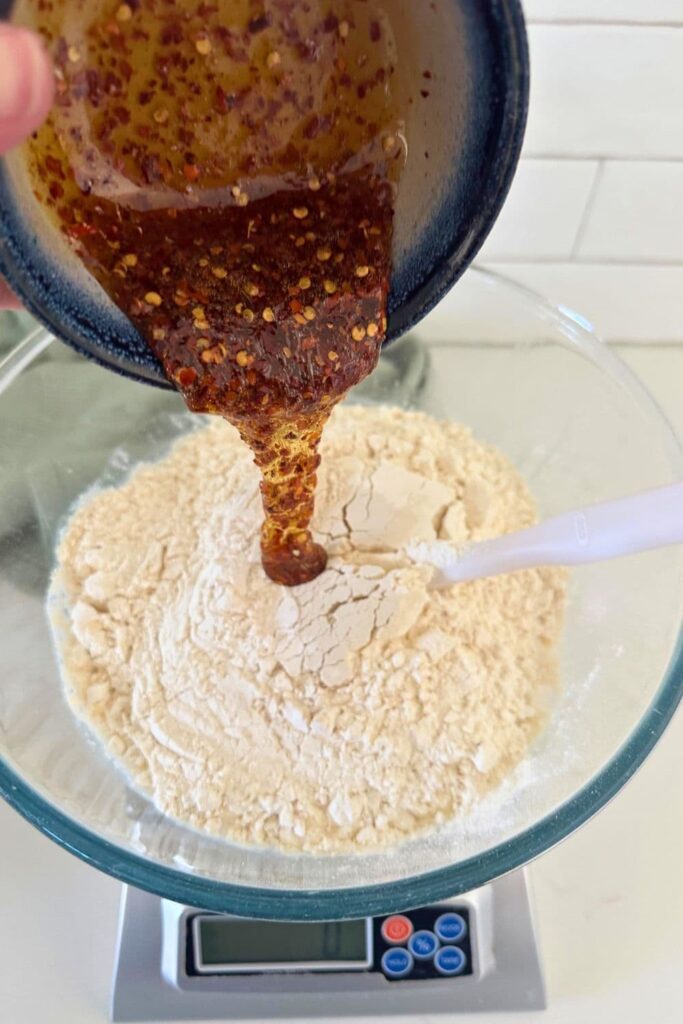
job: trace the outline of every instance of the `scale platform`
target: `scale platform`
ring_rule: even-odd
[[[394,915],[351,921],[321,923],[252,921],[181,906],[126,886],[123,892],[112,1005],[113,1022],[187,1021],[268,1018],[409,1015],[443,1013],[540,1010],[546,1007],[544,983],[525,870],[517,871],[463,897]]]

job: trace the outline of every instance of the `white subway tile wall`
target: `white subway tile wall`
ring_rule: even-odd
[[[679,27],[529,24],[529,38],[532,66],[530,108],[525,150],[532,156],[568,155],[586,158],[622,158],[683,159],[683,30]]]
[[[575,248],[580,225],[596,180],[599,165],[597,161],[540,160],[529,158],[521,162],[509,195],[495,228],[482,250],[480,258],[484,260],[517,259],[566,259],[571,258]]]
[[[623,262],[683,262],[683,162],[662,162],[632,161],[628,162],[606,162],[598,178],[591,213],[577,248],[578,258],[608,260]]]
[[[533,70],[529,123],[522,160],[505,208],[477,260],[585,314],[607,341],[683,342],[683,0],[525,0]]]
[[[549,21],[566,23],[579,22],[654,24],[683,24],[683,6],[680,0],[525,0],[524,6],[529,22],[538,22]]]
[[[563,263],[535,262],[508,264],[490,264],[490,268],[513,278],[556,303],[570,308],[587,318],[605,340],[633,342],[683,342],[683,266],[653,266],[645,264],[620,265],[607,262],[569,262]]]

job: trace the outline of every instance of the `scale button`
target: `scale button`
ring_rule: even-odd
[[[403,915],[395,915],[386,919],[383,923],[381,929],[382,936],[387,943],[393,945],[399,945],[406,942],[413,932],[413,925],[410,919]]]
[[[410,939],[408,945],[410,951],[416,959],[422,961],[431,960],[439,946],[439,941],[434,933],[426,930],[422,930],[414,933]]]
[[[453,946],[444,946],[439,949],[435,955],[434,962],[437,971],[444,976],[454,976],[460,974],[466,967],[467,959],[462,950]]]
[[[449,912],[441,915],[435,923],[434,929],[438,937],[444,942],[450,943],[457,942],[464,938],[467,932],[467,925],[465,920],[460,914],[453,912]]]
[[[400,947],[386,950],[382,957],[381,964],[384,974],[391,979],[399,979],[404,977],[410,973],[413,967],[414,963],[412,955],[405,948]]]

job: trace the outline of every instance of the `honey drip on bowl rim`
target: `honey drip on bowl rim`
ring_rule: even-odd
[[[214,0],[210,2],[132,0],[128,2],[20,0],[19,13],[40,28],[57,64],[58,105],[28,150],[35,188],[95,278],[140,331],[193,411],[223,415],[239,429],[261,472],[264,513],[260,544],[265,572],[279,584],[296,585],[311,580],[325,568],[327,554],[311,535],[320,439],[333,407],[374,368],[385,336],[395,187],[406,154],[391,88],[397,57],[389,15],[381,0],[264,0]]]

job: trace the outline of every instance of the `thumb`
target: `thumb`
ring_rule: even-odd
[[[49,111],[54,95],[54,80],[50,61],[38,36],[28,30],[5,24],[0,24],[0,153],[4,153],[19,143],[40,125]]]

